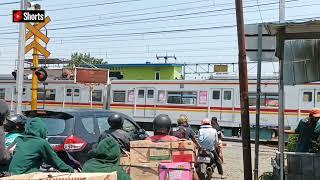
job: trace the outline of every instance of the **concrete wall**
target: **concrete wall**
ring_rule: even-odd
[[[114,72],[120,71],[124,77],[123,80],[155,80],[155,73],[156,71],[160,71],[160,80],[172,80],[176,78],[180,79],[182,70],[182,67],[177,67],[171,66],[165,67],[161,66],[163,67],[123,67],[109,70],[112,72],[116,71]]]

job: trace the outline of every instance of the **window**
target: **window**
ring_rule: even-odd
[[[155,74],[155,80],[160,80],[160,71],[156,71]]]
[[[67,89],[66,92],[66,96],[72,96],[72,89]]]
[[[140,90],[142,89],[138,90],[138,98],[144,98],[144,90]]]
[[[154,98],[154,90],[148,90],[147,93],[147,98]]]
[[[0,91],[0,99],[5,99],[5,88],[1,88]]]
[[[109,129],[110,127],[108,123],[108,117],[104,116],[105,117],[99,117],[95,118],[97,119],[97,122],[99,127],[100,133],[104,132],[104,131]]]
[[[317,102],[320,102],[320,92],[317,92]]]
[[[50,100],[54,101],[55,99],[56,93],[56,89],[47,89],[39,88],[38,91],[38,100]]]
[[[313,98],[312,97],[312,92],[304,92],[303,95],[303,102],[311,102]]]
[[[94,118],[92,117],[84,117],[86,118],[81,118],[81,121],[84,127],[87,131],[87,132],[91,134],[95,134],[94,127]]]
[[[128,119],[124,118],[123,130],[129,133],[130,134],[132,134],[136,132],[137,130],[133,123],[131,123]]]
[[[228,90],[229,91],[224,91],[224,100],[231,100],[232,92]]]
[[[221,99],[220,98],[220,91],[213,91],[212,94],[212,99],[217,100]]]
[[[65,130],[65,128],[66,124],[64,119],[52,118],[41,118],[46,125],[48,130],[48,135],[50,136],[62,134]]]
[[[74,89],[74,96],[76,97],[80,96],[80,89]]]
[[[278,100],[279,98],[277,93],[261,93],[260,98],[260,104],[261,106],[278,107]],[[257,102],[256,94],[257,93],[249,93],[249,106],[256,106],[256,100]]]
[[[125,102],[126,91],[113,91],[113,102]]]
[[[102,100],[102,90],[94,90],[92,93],[92,101],[95,102],[101,102]]]
[[[197,96],[197,92],[193,91],[168,91],[167,96],[167,103],[172,104],[196,104]]]

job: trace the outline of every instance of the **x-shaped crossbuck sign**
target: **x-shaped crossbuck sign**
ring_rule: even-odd
[[[35,36],[42,40],[43,42],[47,44],[48,43],[50,39],[40,31],[43,27],[51,21],[50,16],[46,17],[44,22],[33,25],[29,24],[31,23],[26,23],[26,28],[29,30],[27,34],[26,35],[26,41],[30,39],[33,36]],[[32,41],[30,44],[25,47],[25,53],[28,53],[31,49],[35,48],[36,49],[47,58],[50,56],[50,52],[48,51],[37,42],[36,41]]]

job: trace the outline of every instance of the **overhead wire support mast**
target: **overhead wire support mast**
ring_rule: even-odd
[[[235,0],[236,10],[237,28],[238,36],[239,58],[239,72],[240,94],[241,117],[241,130],[242,140],[243,156],[244,178],[246,180],[252,180],[252,168],[251,156],[250,133],[250,126],[249,113],[248,90],[248,83],[247,64],[246,55],[245,38],[244,27],[243,8],[243,4],[242,0]]]

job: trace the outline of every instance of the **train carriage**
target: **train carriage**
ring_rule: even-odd
[[[48,80],[45,85],[39,83],[38,98],[38,109],[63,108],[102,108],[109,102],[111,109],[122,112],[132,117],[143,125],[145,129],[150,129],[153,118],[157,115],[162,113],[167,114],[175,121],[180,114],[185,114],[189,117],[191,125],[200,125],[201,119],[214,116],[218,118],[221,126],[225,128],[227,134],[232,132],[237,133],[241,126],[240,115],[240,105],[239,82],[237,76],[218,76],[211,80],[182,80],[148,81],[140,80],[136,81],[114,80],[112,81],[109,93],[104,85],[95,86],[91,94],[90,87],[80,84],[76,84],[72,81],[64,80]],[[285,125],[289,128],[295,128],[300,119],[308,115],[308,110],[315,107],[320,107],[320,83],[310,83],[305,85],[285,86]],[[278,121],[278,84],[277,77],[263,77],[261,87],[261,127],[269,132],[276,132]],[[14,109],[15,89],[15,80],[8,78],[0,78],[0,99],[5,99]],[[255,123],[256,87],[256,80],[253,78],[249,78],[249,89],[250,123],[253,127]],[[27,80],[24,87],[23,104],[25,110],[30,109],[31,93],[31,82]]]

